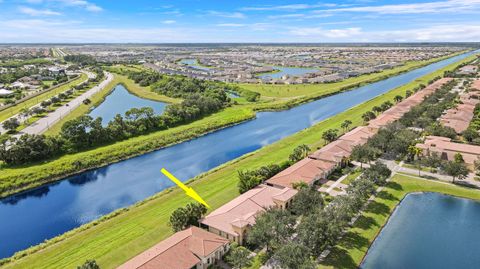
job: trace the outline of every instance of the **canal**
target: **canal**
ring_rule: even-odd
[[[40,243],[96,219],[117,209],[131,205],[165,189],[172,186],[171,182],[158,171],[164,167],[184,181],[229,161],[309,127],[318,122],[335,115],[393,89],[473,54],[470,52],[431,64],[384,80],[308,103],[283,111],[258,113],[256,119],[234,126],[220,130],[198,138],[74,176],[68,177],[55,183],[4,198],[0,200],[0,239],[0,258],[10,256],[15,252]]]

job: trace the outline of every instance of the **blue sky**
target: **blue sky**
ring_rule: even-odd
[[[382,1],[359,0],[339,1],[275,0],[168,0],[164,1],[130,0],[105,1],[92,0],[0,0],[0,43],[31,42],[135,42],[160,43],[191,42],[415,42],[438,41],[480,41],[480,0]]]

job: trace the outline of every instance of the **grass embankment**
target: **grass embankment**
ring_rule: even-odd
[[[290,107],[299,102],[304,102],[307,98],[296,98],[298,99],[283,100],[279,99],[275,102],[259,103],[233,106],[201,120],[167,130],[155,132],[149,135],[132,138],[128,140],[86,151],[49,160],[38,164],[15,167],[3,168],[0,177],[0,197],[41,185],[84,170],[91,169],[138,155],[185,140],[197,137],[211,131],[249,119],[254,118],[254,111],[269,109],[277,109]],[[47,134],[55,134],[59,132],[64,122],[84,114],[88,112],[92,105],[88,106],[82,105],[51,127]],[[140,87],[124,76],[116,75],[117,80],[140,95],[151,91],[147,88]],[[92,98],[92,104],[101,103],[116,83],[112,83]],[[333,94],[341,90],[341,86],[323,91],[317,91],[309,98],[314,99]],[[439,71],[435,76],[441,74],[444,71]],[[388,100],[392,100],[394,96],[390,96]],[[357,115],[359,119],[363,112]],[[421,83],[427,83],[427,79]],[[360,120],[355,124],[361,124]],[[429,79],[434,77],[429,75]]]
[[[36,96],[10,107],[0,111],[0,122],[1,122],[15,115],[16,114],[20,113],[21,110],[25,108],[29,108],[40,103],[73,87],[87,80],[87,75],[82,73],[81,76],[73,80],[66,84],[56,87],[54,87]]]
[[[65,122],[86,114],[90,112],[91,109],[101,104],[105,99],[118,84],[123,84],[128,91],[133,94],[142,98],[158,101],[171,103],[175,103],[180,102],[180,100],[157,94],[148,90],[148,89],[140,86],[136,84],[131,80],[124,76],[116,74],[112,74],[114,77],[112,81],[105,88],[98,92],[90,98],[91,103],[87,105],[84,104],[79,106],[72,111],[66,116],[49,128],[45,133],[47,135],[51,135],[58,134],[61,130],[61,128]]]
[[[310,97],[315,96],[319,94],[323,95],[327,93],[335,92],[343,88],[353,87],[359,84],[363,85],[369,83],[387,78],[405,72],[451,57],[461,53],[455,53],[455,54],[443,57],[427,60],[429,61],[410,61],[399,67],[385,70],[378,73],[367,74],[332,83],[312,84],[275,85],[271,84],[240,84],[240,86],[252,91],[259,92],[264,97],[268,97],[281,98],[285,99],[303,97],[301,96]]]
[[[480,200],[480,191],[447,183],[424,180],[409,176],[403,175],[395,175],[392,180],[387,185],[367,207],[354,225],[334,248],[325,261],[321,264],[320,268],[358,268],[368,249],[382,228],[386,223],[391,214],[400,201],[409,193],[416,192],[437,192],[471,199]]]
[[[175,188],[167,190],[125,210],[121,210],[92,223],[86,225],[55,238],[44,244],[17,254],[17,258],[13,258],[11,262],[6,264],[6,268],[72,268],[82,263],[87,259],[95,259],[102,268],[113,268],[169,236],[172,232],[168,224],[170,214],[177,208],[185,205],[191,201],[181,190]],[[308,144],[312,149],[324,144],[320,137],[322,132],[331,128],[341,129],[340,125],[346,118],[353,122],[352,127],[362,124],[361,115],[365,112],[387,100],[392,100],[394,96],[400,94],[404,95],[406,90],[426,83],[433,78],[441,74],[445,70],[454,68],[458,63],[441,69],[344,112],[323,121],[311,127],[263,148],[238,158],[197,177],[188,184],[196,190],[209,204],[213,210],[226,203],[239,195],[237,188],[237,170],[244,169],[254,169],[267,164],[278,163],[287,160],[289,155],[295,147],[301,144]],[[48,174],[51,169],[61,169],[63,165],[71,165],[74,156],[68,156],[69,160],[57,160],[55,165],[47,164],[21,171],[6,171],[11,174],[23,174],[23,178],[28,178],[38,173]],[[155,140],[156,133],[144,138],[135,138],[137,142],[131,145],[129,141],[114,144],[116,149],[124,151],[143,149]],[[75,155],[78,160],[101,159],[117,153],[110,146]]]

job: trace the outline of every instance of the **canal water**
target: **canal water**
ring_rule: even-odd
[[[480,262],[480,234],[479,230],[480,224],[480,202],[434,193],[417,193],[407,195],[396,209],[388,222],[370,248],[361,266],[362,269],[381,269],[386,268],[393,269],[416,268],[449,268],[462,269],[479,268]]]
[[[122,85],[118,84],[114,89],[105,99],[101,104],[93,109],[93,110],[88,114],[94,118],[101,117],[102,119],[102,124],[105,125],[110,121],[118,114],[124,116],[124,113],[133,108],[149,107],[153,108],[154,112],[157,114],[161,114],[164,110],[167,104],[165,103],[142,98],[132,94]]]
[[[182,59],[180,62],[181,64],[189,66],[196,69],[206,71],[210,71],[212,68],[200,65],[197,59]]]
[[[279,70],[279,72],[269,73],[262,74],[258,76],[259,78],[264,79],[268,78],[275,79],[281,78],[282,76],[287,75],[291,77],[294,77],[303,75],[309,73],[313,73],[319,71],[319,69],[310,68],[294,67],[293,67],[272,66],[275,70]]]
[[[172,186],[171,182],[159,172],[162,167],[166,168],[180,179],[184,181],[238,157],[272,143],[375,97],[472,54],[471,52],[451,58],[346,92],[334,95],[283,111],[258,113],[256,119],[211,133],[202,137],[77,175],[68,177],[55,183],[5,198],[0,200],[0,239],[0,257],[7,257],[18,251],[39,243],[96,219],[117,209],[131,205],[167,188]]]

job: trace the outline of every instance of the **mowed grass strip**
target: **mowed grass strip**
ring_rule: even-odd
[[[79,77],[73,80],[66,84],[56,87],[51,88],[51,89],[25,101],[8,108],[4,110],[0,111],[0,122],[1,122],[19,113],[23,108],[29,108],[42,102],[79,84],[87,80],[87,75],[82,73]]]
[[[400,201],[409,193],[416,192],[436,192],[471,199],[480,200],[480,191],[443,182],[436,182],[409,176],[397,174],[377,196],[374,201],[370,203],[354,225],[334,248],[325,261],[321,264],[320,268],[340,268],[351,269],[358,268],[363,259],[374,240],[388,220],[391,214]]]
[[[135,205],[111,218],[107,216],[104,221],[98,221],[72,231],[55,239],[56,243],[47,243],[42,247],[26,250],[24,258],[20,252],[18,258],[5,265],[6,268],[73,268],[88,259],[95,259],[102,268],[114,268],[132,257],[157,243],[172,234],[168,223],[171,213],[177,208],[191,202],[180,189],[176,188],[158,194],[139,204]],[[392,99],[396,95],[400,94],[404,95],[406,90],[427,82],[445,71],[455,68],[460,61],[416,80],[348,110],[268,146],[229,162],[198,177],[189,183],[209,204],[212,210],[226,203],[239,195],[237,188],[237,171],[241,169],[254,169],[266,164],[277,163],[287,160],[289,155],[295,147],[301,144],[307,144],[314,148],[323,146],[324,142],[321,138],[322,131],[332,128],[340,129],[341,122],[347,119],[353,121],[353,126],[362,125],[361,115],[375,106]]]

